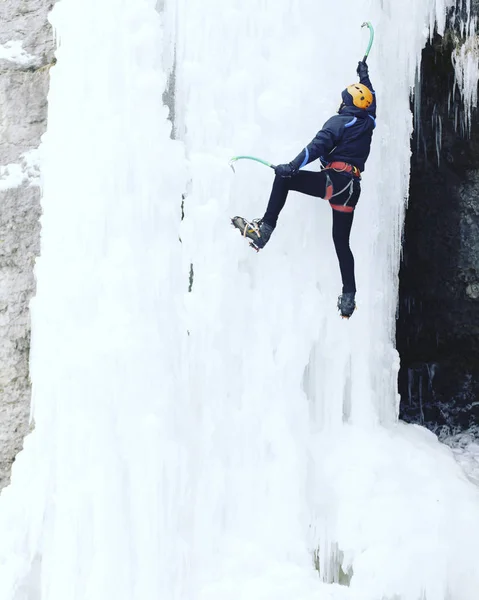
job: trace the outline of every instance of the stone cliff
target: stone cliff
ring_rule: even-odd
[[[0,489],[8,482],[11,464],[22,445],[23,438],[27,430],[30,401],[30,386],[28,372],[28,359],[30,334],[28,304],[34,292],[33,265],[39,250],[39,233],[40,199],[38,153],[40,138],[46,128],[49,67],[53,60],[53,34],[46,17],[54,3],[43,0],[4,0],[0,5],[0,263]]]

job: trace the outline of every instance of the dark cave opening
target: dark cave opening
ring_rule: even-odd
[[[398,384],[401,397],[400,418],[424,425],[436,432],[445,427],[450,431],[459,431],[479,422],[479,127],[477,110],[473,110],[470,132],[466,131],[464,104],[456,85],[452,53],[458,38],[452,26],[443,37],[436,34],[423,50],[420,82],[411,106],[415,118],[411,165],[410,194],[404,229],[396,339],[401,361]]]

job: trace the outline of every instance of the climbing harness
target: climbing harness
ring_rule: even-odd
[[[331,209],[341,212],[349,213],[354,211],[354,207],[348,206],[350,200],[354,191],[354,176],[360,180],[360,172],[358,168],[345,162],[335,161],[325,166],[323,170],[331,169],[339,173],[345,173],[353,175],[353,176],[343,189],[337,192],[334,192],[334,187],[329,174],[326,174],[326,188],[325,199],[329,201],[333,198],[342,194],[349,189],[349,193],[346,201],[342,204],[333,204],[330,202]]]

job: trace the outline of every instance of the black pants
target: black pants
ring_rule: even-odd
[[[355,208],[360,195],[360,182],[358,178],[348,174],[336,172],[332,169],[326,169],[320,172],[302,171],[289,178],[275,177],[269,202],[263,220],[274,228],[280,213],[284,206],[290,190],[297,191],[311,196],[329,199],[331,206]],[[353,221],[354,212],[344,212],[333,208],[333,224],[332,235],[340,267],[343,285],[343,293],[356,292],[356,288],[354,272],[354,258],[349,245],[350,233]]]

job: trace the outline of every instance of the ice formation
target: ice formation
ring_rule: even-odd
[[[470,16],[467,27],[464,33],[463,38],[457,45],[452,55],[456,78],[456,82],[464,102],[464,133],[470,133],[471,127],[472,109],[478,107],[478,87],[477,83],[479,79],[479,38],[477,34],[477,18]]]
[[[479,541],[479,493],[446,446],[424,429],[397,423],[397,353],[393,346],[401,233],[408,187],[412,118],[409,103],[421,50],[433,28],[445,28],[446,3],[442,0],[351,0],[338,4],[289,0],[163,0],[60,0],[51,14],[59,45],[51,82],[48,131],[42,146],[43,207],[41,256],[36,267],[38,291],[32,306],[32,371],[35,427],[14,467],[12,484],[0,498],[0,597],[5,600],[327,600],[476,600],[479,578],[476,563]],[[262,216],[272,179],[270,170],[255,164],[240,164],[235,176],[227,166],[230,156],[245,152],[283,163],[296,155],[337,108],[341,90],[352,81],[366,44],[361,20],[373,21],[378,36],[368,61],[378,96],[378,123],[351,238],[357,265],[359,310],[349,322],[340,321],[334,307],[341,284],[330,233],[331,217],[327,203],[292,194],[268,248],[256,256],[228,225],[231,215]],[[167,87],[169,110],[162,102]]]

